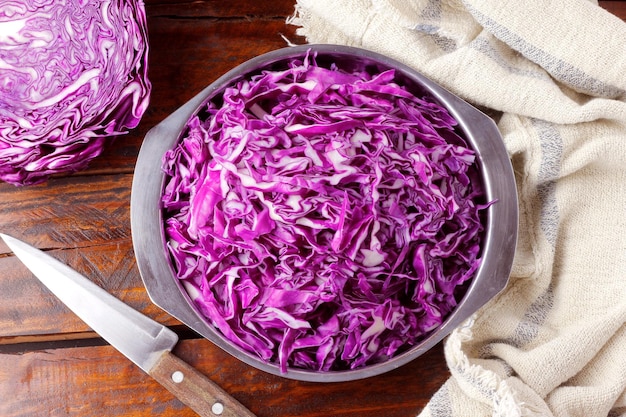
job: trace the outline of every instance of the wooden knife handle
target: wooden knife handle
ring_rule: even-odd
[[[148,373],[157,381],[166,388],[179,399],[202,417],[254,417],[256,416],[215,383],[188,364],[169,352],[165,352]]]

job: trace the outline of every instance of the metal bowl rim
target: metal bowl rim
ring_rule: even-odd
[[[413,69],[386,56],[364,49],[338,45],[302,45],[276,50],[256,57],[236,67],[219,78],[171,115],[148,132],[138,156],[131,192],[131,226],[135,253],[139,270],[148,294],[154,303],[221,348],[249,365],[279,376],[303,381],[332,382],[354,380],[384,373],[410,362],[427,351],[502,290],[506,286],[512,264],[517,234],[517,195],[513,171],[500,134],[493,120],[475,108]],[[165,176],[160,170],[162,154],[177,143],[187,120],[201,108],[202,104],[220,92],[237,78],[244,77],[264,67],[302,56],[308,53],[360,59],[398,70],[404,77],[432,95],[453,114],[478,156],[487,198],[498,202],[488,208],[483,262],[458,306],[446,319],[442,325],[416,346],[384,362],[353,370],[324,372],[295,369],[289,369],[287,373],[281,373],[277,364],[269,363],[233,345],[211,326],[197,310],[179,281],[175,278],[165,252],[165,237],[162,229],[163,219],[159,207]],[[180,294],[172,294],[175,287]],[[157,169],[161,175],[155,175]]]

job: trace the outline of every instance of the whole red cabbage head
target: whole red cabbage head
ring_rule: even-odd
[[[151,86],[147,76],[148,40],[144,2],[133,0],[96,1],[92,0],[4,0],[0,9],[0,179],[18,186],[42,182],[54,174],[75,171],[85,168],[90,161],[101,153],[108,139],[137,126],[148,105]]]

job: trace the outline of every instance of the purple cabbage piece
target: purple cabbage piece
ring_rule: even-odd
[[[456,305],[464,284],[473,276],[480,262],[482,192],[474,155],[454,129],[456,122],[446,110],[429,97],[417,97],[394,83],[394,70],[371,74],[363,70],[352,73],[318,66],[312,57],[293,61],[286,71],[265,71],[224,90],[222,103],[208,102],[203,110],[190,119],[181,142],[164,156],[166,183],[162,198],[167,246],[175,272],[201,312],[233,343],[267,361],[279,364],[283,372],[290,368],[326,371],[353,369],[383,361],[413,346],[438,327]]]
[[[94,1],[90,0],[5,0],[0,9],[0,179],[16,185],[24,185],[42,182],[54,174],[80,170],[101,153],[108,139],[137,126],[148,105],[151,86],[147,77],[147,61],[148,45],[146,19],[143,2],[135,0]]]

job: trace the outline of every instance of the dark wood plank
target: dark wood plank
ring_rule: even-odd
[[[145,2],[149,15],[171,16],[176,18],[183,17],[203,19],[253,19],[259,17],[266,18],[277,18],[282,19],[290,15],[294,12],[295,0],[262,0],[258,1],[240,0],[233,0],[226,2],[215,0],[201,0],[197,1],[181,0],[146,0]]]
[[[0,398],[13,400],[0,402],[0,415],[7,417],[39,417],[77,415],[82,417],[99,416],[140,416],[182,417],[195,415],[167,391],[109,346],[92,346],[38,351],[21,354],[0,354]],[[448,376],[440,345],[412,363],[386,374],[359,381],[340,383],[309,383],[290,380],[258,371],[234,359],[203,339],[181,341],[175,350],[177,355],[217,383],[258,416],[343,417],[407,417],[416,415]]]
[[[97,284],[135,308],[156,319],[170,325],[178,323],[151,302],[145,290],[136,265],[132,244],[130,224],[130,193],[132,174],[91,176],[59,178],[37,186],[17,188],[8,184],[0,184],[0,222],[2,231],[46,251],[91,279]],[[89,331],[87,327],[38,282],[20,261],[13,256],[2,241],[0,247],[0,292],[3,301],[0,305],[0,337],[5,337],[2,343],[15,342],[36,334],[47,335]]]
[[[89,332],[89,328],[51,293],[13,256],[2,256],[0,260],[0,270],[4,271],[0,280],[0,292],[2,299],[0,306],[0,344],[19,343],[28,340],[36,340],[35,335],[39,335],[41,339],[59,339],[58,335]],[[97,246],[48,251],[51,255],[82,273],[107,291],[139,311],[166,325],[176,325],[180,323],[151,302],[142,283],[134,260],[134,256],[130,240],[126,239],[108,244],[101,244]]]
[[[623,0],[605,0],[603,1],[599,1],[600,6],[608,11],[626,21],[626,2]]]
[[[71,176],[50,180],[44,184],[26,187],[17,187],[4,183],[0,183],[0,224],[4,233],[11,234],[40,248],[48,249],[77,248],[123,242],[130,242],[130,190],[133,175],[127,174],[87,177],[78,179]],[[0,253],[6,252],[6,247],[1,243]]]

